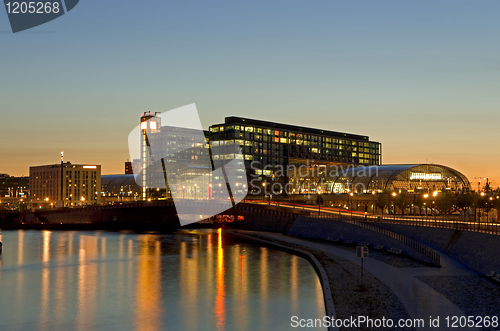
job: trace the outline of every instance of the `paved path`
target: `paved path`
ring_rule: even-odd
[[[428,267],[416,268],[396,268],[378,260],[368,258],[364,260],[364,268],[385,284],[399,297],[412,319],[423,319],[425,322],[425,328],[416,328],[419,330],[434,330],[438,329],[429,327],[429,317],[435,318],[440,317],[440,325],[439,330],[446,329],[446,323],[445,318],[448,316],[466,316],[461,310],[444,296],[423,282],[415,278],[417,276],[445,276],[468,275],[480,275],[472,271],[443,253],[440,251],[442,268],[432,268]],[[327,245],[269,232],[245,231],[247,233],[263,239],[276,240],[315,249],[338,256],[354,263],[360,265],[360,259],[356,257],[355,253]],[[476,328],[464,328],[468,330],[479,330]]]

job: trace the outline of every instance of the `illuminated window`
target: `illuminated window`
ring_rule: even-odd
[[[283,143],[288,143],[288,139],[286,138],[280,138],[280,142]]]
[[[150,121],[150,129],[152,130],[156,130],[157,128],[157,123],[154,121]]]
[[[147,128],[147,122],[142,122],[141,125],[141,130],[146,130]]]

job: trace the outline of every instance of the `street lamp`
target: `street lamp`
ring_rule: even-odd
[[[372,191],[372,195],[373,199],[372,207],[373,215],[375,215],[375,196],[376,192],[374,191]]]
[[[352,199],[350,200],[349,201],[350,197],[353,197],[353,193],[352,192],[348,195],[348,199],[349,203],[348,203],[350,211],[351,217],[351,221],[353,216],[351,201],[352,201]]]
[[[245,200],[248,193],[248,190],[245,194],[244,199],[243,197],[243,201],[245,204]],[[246,184],[243,184],[243,188],[245,192],[246,186]]]
[[[394,220],[396,216],[395,204],[395,201],[392,204],[393,216]],[[395,197],[397,196],[397,193],[396,192],[392,192],[392,196]]]
[[[321,199],[320,194],[321,196],[321,191],[319,190],[317,190],[317,195],[318,209],[319,216],[320,214],[321,210],[320,212]]]
[[[262,183],[263,189],[262,193],[263,191],[263,201],[264,203],[265,195],[265,189],[266,183],[264,182]],[[269,206],[270,204],[270,196],[269,198]]]

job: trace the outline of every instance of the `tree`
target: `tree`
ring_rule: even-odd
[[[477,203],[478,196],[474,193],[469,191],[465,191],[463,192],[462,192],[456,196],[456,207],[465,211],[466,211],[475,207]]]
[[[422,195],[423,194],[418,194],[414,196],[414,200],[413,203],[415,206],[419,208],[419,215],[423,214],[422,213],[422,208],[424,205],[424,199]]]
[[[387,195],[385,194],[379,194],[376,201],[376,206],[382,210],[382,215],[384,212],[385,208],[389,205],[389,201]]]
[[[435,205],[438,210],[443,214],[443,220],[445,216],[445,215],[449,213],[455,205],[455,199],[453,195],[447,192],[446,193],[442,193],[437,196],[436,198]]]
[[[499,199],[497,195],[495,198],[494,196],[494,199],[492,203],[493,207],[497,210],[497,221],[496,219],[497,223],[499,221],[500,207],[500,197]]]
[[[405,209],[409,207],[411,204],[411,202],[407,194],[405,193],[400,193],[397,197],[396,202],[395,200],[395,205],[399,208],[402,213],[403,216],[405,212]]]

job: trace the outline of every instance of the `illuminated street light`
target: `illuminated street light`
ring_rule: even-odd
[[[372,207],[373,215],[375,215],[375,195],[376,193],[373,189],[372,193],[373,199],[372,203]]]

